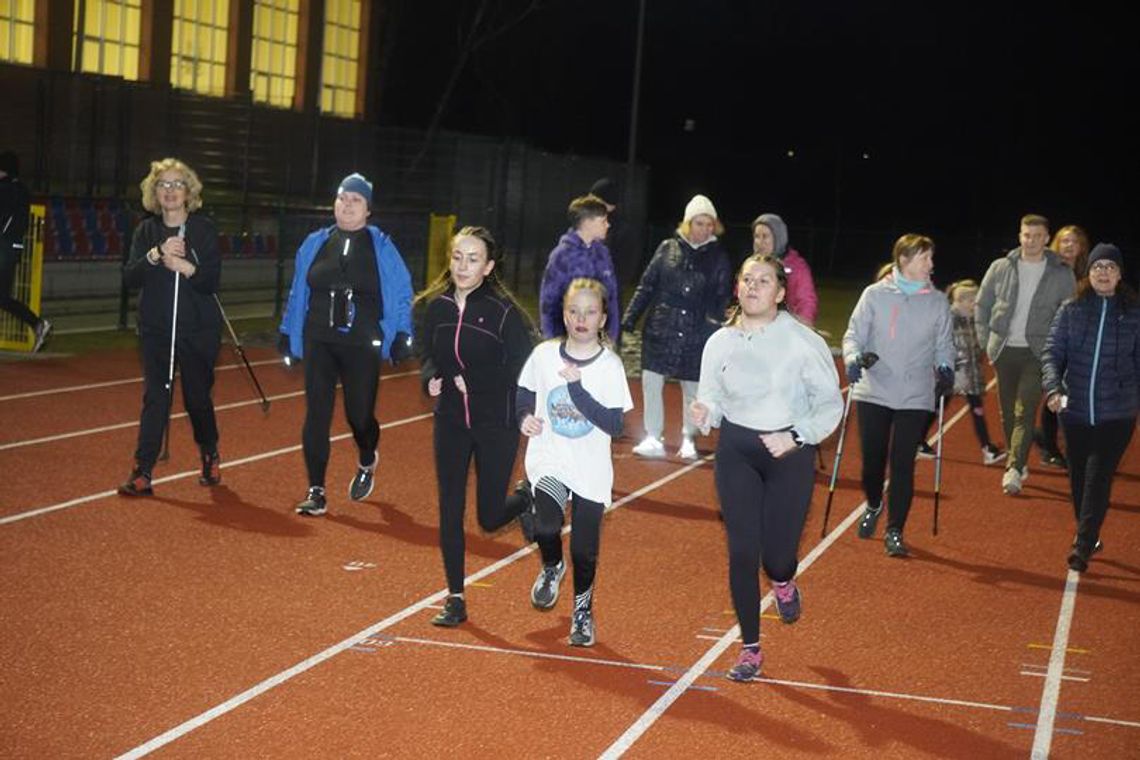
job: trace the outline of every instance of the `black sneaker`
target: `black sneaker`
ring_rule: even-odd
[[[372,464],[367,466],[362,465],[358,465],[358,469],[350,485],[349,494],[350,499],[354,501],[360,501],[368,497],[372,492],[374,488],[374,476],[376,468],[378,464],[378,452],[374,452],[374,456]]]
[[[508,499],[513,501],[516,509],[520,529],[526,543],[529,544],[535,541],[535,527],[536,519],[533,496],[530,482],[523,478],[516,484],[514,492]]]
[[[130,474],[128,480],[119,486],[117,490],[120,495],[135,497],[148,496],[153,496],[152,479],[150,474],[137,467],[135,467]]]
[[[318,486],[311,486],[308,490],[306,498],[297,504],[295,508],[296,513],[305,516],[321,516],[327,513],[327,507],[324,487]]]
[[[33,353],[39,352],[45,344],[53,329],[52,323],[48,319],[41,318],[34,328],[34,341],[32,349]]]
[[[203,486],[214,486],[221,483],[220,464],[220,457],[217,451],[210,453],[204,453],[200,456],[202,465],[201,474],[198,480],[199,484]]]
[[[1088,569],[1089,554],[1078,547],[1072,550],[1067,559],[1068,568],[1078,572],[1084,572]]]
[[[884,545],[886,553],[890,556],[900,558],[909,556],[909,552],[903,541],[901,531],[897,529],[888,529],[884,538]]]
[[[465,601],[462,597],[456,596],[448,596],[443,609],[431,620],[431,624],[442,627],[456,627],[467,620]]]
[[[916,457],[920,459],[934,459],[936,456],[936,450],[924,441],[919,444],[916,454]]]
[[[574,610],[568,642],[571,646],[582,647],[594,646],[595,640],[595,626],[591,607]]]
[[[1041,461],[1043,465],[1065,470],[1068,469],[1067,459],[1058,451],[1042,451],[1041,456]]]
[[[859,524],[857,531],[858,538],[867,539],[873,536],[877,522],[882,512],[882,506],[880,505],[872,509],[869,505],[865,510]]]

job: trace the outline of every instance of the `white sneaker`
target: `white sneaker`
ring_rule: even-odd
[[[661,458],[665,457],[666,453],[664,445],[660,440],[653,436],[646,436],[643,441],[633,447],[632,451],[635,455],[648,458]]]
[[[677,456],[682,459],[690,460],[694,460],[698,458],[698,453],[692,439],[688,437],[684,437],[682,443],[677,452]]]
[[[1021,471],[1011,467],[1006,469],[1002,479],[1002,489],[1005,494],[1010,495],[1015,495],[1021,492],[1023,479]]]

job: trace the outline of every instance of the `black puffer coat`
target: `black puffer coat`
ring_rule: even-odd
[[[626,309],[622,322],[623,330],[632,331],[640,315],[648,309],[642,337],[642,368],[673,378],[695,381],[699,379],[701,358],[705,342],[724,320],[732,289],[732,276],[728,257],[715,239],[695,249],[682,237],[676,236],[661,242]]]

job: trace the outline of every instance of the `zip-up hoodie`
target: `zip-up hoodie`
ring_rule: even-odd
[[[533,346],[532,334],[526,320],[516,307],[487,280],[466,296],[464,308],[460,309],[452,287],[429,302],[417,329],[416,351],[421,361],[421,381],[425,394],[429,380],[436,378],[443,379],[441,395],[436,398],[435,415],[453,420],[467,427],[501,427],[512,429],[517,427],[514,410],[517,378]],[[463,377],[467,393],[461,394],[453,381],[458,374]]]
[[[871,352],[879,356],[878,362],[864,371],[852,391],[855,400],[869,402],[896,410],[913,409],[933,410],[935,405],[935,371],[938,366],[954,367],[955,354],[949,305],[943,293],[927,283],[912,295],[906,295],[896,283],[893,272],[864,290],[852,313],[842,344],[845,366],[854,363],[859,355]]]
[[[1042,384],[1046,396],[1056,393],[1067,394],[1068,400],[1061,419],[1077,424],[1092,425],[1107,421],[1136,418],[1140,407],[1140,306],[1127,306],[1120,296],[1102,297],[1091,291],[1083,297],[1066,302],[1055,316],[1043,353]]]

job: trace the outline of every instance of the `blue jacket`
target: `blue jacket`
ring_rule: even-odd
[[[403,332],[409,336],[413,335],[411,305],[413,294],[410,274],[395,245],[387,234],[372,225],[368,226],[376,257],[383,311],[379,320],[379,330],[382,337],[381,358],[390,359],[389,351],[396,334]],[[278,332],[289,336],[291,354],[299,359],[303,356],[303,336],[310,295],[307,280],[308,271],[321,248],[328,239],[334,227],[330,226],[311,233],[303,242],[297,251],[292,285]]]
[[[1124,304],[1120,296],[1102,297],[1090,291],[1088,295],[1066,302],[1055,316],[1043,353],[1042,384],[1047,396],[1057,392],[1067,394],[1068,400],[1061,418],[1077,424],[1092,425],[1107,421],[1136,418],[1140,404],[1140,306]]]

